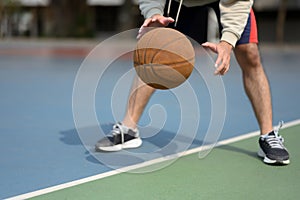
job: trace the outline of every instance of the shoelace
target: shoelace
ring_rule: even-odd
[[[280,121],[277,127],[275,128],[274,129],[274,135],[268,135],[265,139],[268,144],[269,144],[271,148],[277,148],[284,149],[283,143],[284,141],[283,137],[278,134],[281,127],[282,127],[283,123],[283,121]]]
[[[116,124],[113,126],[112,135],[115,136],[120,134],[121,136],[121,142],[123,145],[124,141],[124,132],[120,126],[119,124]]]

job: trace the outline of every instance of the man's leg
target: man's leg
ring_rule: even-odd
[[[282,137],[278,135],[278,130],[273,130],[272,123],[272,105],[271,100],[270,89],[269,84],[261,63],[259,52],[258,48],[256,43],[250,43],[246,44],[237,45],[234,51],[237,60],[242,70],[244,84],[245,90],[251,102],[258,122],[260,127],[261,135],[259,139],[259,143],[260,147],[258,154],[260,157],[264,158],[263,161],[268,164],[289,164],[289,154],[283,143]]]
[[[136,76],[133,82],[131,90],[128,101],[126,113],[122,123],[116,123],[113,127],[111,134],[106,137],[101,139],[96,143],[95,148],[96,151],[119,151],[123,149],[132,148],[136,148],[142,145],[142,141],[139,135],[139,131],[137,128],[137,124],[144,110],[144,109],[148,102],[155,89],[149,86],[144,83]]]
[[[144,109],[148,102],[155,89],[151,87],[144,83],[136,76],[133,82],[129,98],[127,107],[126,114],[122,122],[123,124],[124,125],[133,129],[135,129],[140,118],[144,110]]]
[[[256,117],[260,128],[261,134],[267,134],[273,130],[272,123],[272,107],[270,89],[268,81],[261,63],[259,52],[257,44],[253,43],[249,43],[247,44],[243,44],[236,46],[234,52],[237,60],[242,70],[243,79],[245,91],[248,96],[253,108]]]

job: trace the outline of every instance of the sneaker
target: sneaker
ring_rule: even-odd
[[[258,156],[264,158],[263,161],[268,164],[282,164],[286,165],[290,163],[288,150],[284,147],[283,143],[284,141],[283,137],[278,134],[279,130],[283,124],[283,122],[280,122],[279,126],[271,132],[269,134],[261,136],[259,139],[260,150],[258,152]]]
[[[119,151],[123,149],[134,148],[141,146],[142,142],[141,138],[139,137],[139,133],[138,129],[133,130],[125,126],[120,123],[118,123],[113,126],[113,130],[111,131],[111,135],[99,140],[95,146],[95,150],[98,151]]]

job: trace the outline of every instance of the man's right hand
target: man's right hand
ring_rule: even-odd
[[[164,27],[169,25],[169,23],[173,23],[175,20],[173,18],[169,17],[165,17],[161,15],[154,15],[150,18],[145,19],[144,23],[143,24],[140,28],[138,34],[137,39],[140,39],[145,33],[149,31],[150,30],[146,27]]]

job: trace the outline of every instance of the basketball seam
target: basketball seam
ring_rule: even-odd
[[[183,61],[179,62],[169,63],[162,64],[158,63],[152,63],[152,62],[149,64],[143,64],[143,66],[153,66],[168,65],[173,65],[185,63],[187,61],[192,64],[193,62],[191,61],[194,61],[194,58],[190,58],[190,59],[187,60],[187,59]],[[139,63],[135,62],[133,62],[137,65],[139,65]]]
[[[146,72],[146,66],[143,65],[142,70],[143,68],[144,73],[142,74],[144,74],[146,79],[149,80],[148,74]],[[151,42],[153,37],[158,33],[156,31],[155,34],[151,35],[150,36],[150,37],[147,42],[146,46],[148,46],[150,42]],[[143,48],[144,50],[144,62],[142,63],[146,63],[147,58],[146,54],[147,56],[147,48]]]
[[[152,39],[157,33],[158,32],[154,32],[154,34],[150,35],[150,37],[147,42],[147,45],[146,48],[152,40]],[[144,56],[144,63],[146,63],[147,47],[146,49],[145,47]],[[157,28],[157,30],[158,30],[158,29]]]

